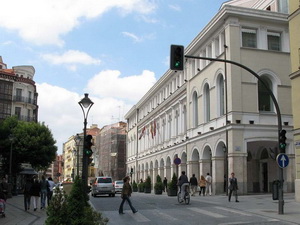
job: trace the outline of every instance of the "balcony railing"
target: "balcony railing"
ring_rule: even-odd
[[[16,115],[18,119],[19,120],[29,122],[36,122],[37,121],[36,117],[32,117],[20,115]]]
[[[36,105],[37,103],[35,99],[22,96],[16,95],[13,96],[13,101],[18,102],[22,102]]]

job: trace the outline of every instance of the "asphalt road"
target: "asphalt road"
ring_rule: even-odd
[[[120,194],[118,194],[114,197],[103,196],[93,197],[90,198],[92,204],[96,210],[102,212],[104,216],[110,220],[108,224],[113,225],[151,224],[164,225],[170,224],[175,225],[199,225],[197,224],[208,225],[251,224],[260,225],[264,224],[275,225],[300,224],[298,223],[294,223],[279,219],[270,215],[276,215],[276,211],[277,209],[275,203],[271,201],[267,201],[260,197],[243,199],[243,197],[240,197],[240,202],[228,202],[227,197],[225,196],[193,196],[189,205],[179,204],[176,197],[169,197],[165,194],[159,195],[140,193],[134,193],[131,199],[135,208],[138,209],[138,213],[134,214],[131,211],[128,204],[124,203],[124,210],[125,214],[119,216],[118,208],[121,201]],[[259,211],[256,211],[259,207],[263,208]],[[269,197],[265,198],[269,200]]]

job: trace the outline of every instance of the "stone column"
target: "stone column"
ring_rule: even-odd
[[[223,194],[224,192],[224,158],[222,157],[213,157],[212,160],[212,169],[213,167],[212,176],[212,188],[213,194]]]

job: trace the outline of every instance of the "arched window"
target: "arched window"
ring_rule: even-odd
[[[196,92],[196,90],[193,94],[192,101],[193,99],[193,126],[194,128],[198,126],[198,96]]]
[[[219,109],[218,113],[219,115],[217,116],[221,116],[225,114],[225,84],[224,79],[221,73],[218,78],[218,84],[217,82],[218,90],[218,95]]]
[[[206,83],[204,87],[204,93],[203,91],[204,95],[204,120],[205,122],[209,122],[210,120],[210,94],[209,85]]]
[[[260,80],[258,80],[258,99],[259,111],[273,111],[272,99],[271,98],[270,94]],[[261,76],[261,78],[263,81],[268,87],[272,92],[272,83],[270,79],[266,76]]]

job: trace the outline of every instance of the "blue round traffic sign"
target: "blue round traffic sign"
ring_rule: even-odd
[[[288,166],[289,162],[289,159],[287,155],[283,153],[281,153],[277,155],[276,159],[277,163],[280,168],[284,168]]]
[[[181,159],[179,158],[175,158],[174,160],[174,164],[177,165],[181,164]]]

